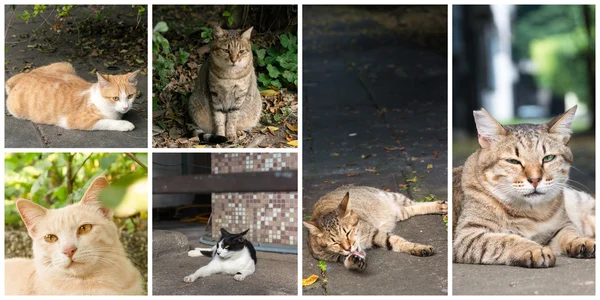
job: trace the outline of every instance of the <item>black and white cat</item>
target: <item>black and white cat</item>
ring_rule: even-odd
[[[234,280],[241,281],[255,272],[255,265],[257,261],[256,252],[251,242],[244,238],[249,229],[239,234],[232,234],[221,228],[221,236],[217,244],[211,248],[197,248],[188,252],[188,256],[193,257],[205,256],[212,257],[212,261],[207,265],[202,267],[192,274],[184,278],[184,282],[193,282],[200,277],[206,277],[216,273],[234,274]]]

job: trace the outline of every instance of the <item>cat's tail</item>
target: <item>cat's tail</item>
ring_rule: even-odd
[[[210,133],[208,133],[198,128],[193,130],[193,136],[197,136],[201,142],[209,143],[214,144],[219,144],[224,143],[228,141],[227,137]]]
[[[213,256],[213,249],[211,248],[195,248],[194,250],[191,250],[188,252],[188,256],[191,257],[198,257],[202,256],[211,257]]]

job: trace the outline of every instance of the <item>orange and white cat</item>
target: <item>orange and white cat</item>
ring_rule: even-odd
[[[98,198],[102,189],[109,185],[105,177],[99,177],[94,180],[80,202],[58,209],[47,209],[27,200],[20,199],[15,203],[33,241],[33,258],[13,258],[5,260],[5,295],[143,295],[142,280],[140,273],[129,259],[119,239],[119,231],[112,218],[113,212],[102,205]]]
[[[73,66],[66,62],[59,62],[35,69],[30,72],[16,75],[7,80],[6,84],[7,100],[7,108],[11,115],[20,119],[27,119],[37,123],[55,125],[68,129],[93,130],[131,131],[136,127],[129,121],[121,120],[122,116],[130,110],[136,95],[136,87],[139,70],[123,75],[104,75],[97,72],[98,82],[93,84],[88,82],[77,76]]]

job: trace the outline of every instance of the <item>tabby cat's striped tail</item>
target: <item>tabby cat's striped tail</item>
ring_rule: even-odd
[[[201,142],[204,142],[214,144],[219,144],[224,143],[228,141],[227,137],[210,133],[206,133],[206,132],[200,129],[194,129],[193,134],[193,136],[197,136]]]

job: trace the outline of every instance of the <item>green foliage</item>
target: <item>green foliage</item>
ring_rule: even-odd
[[[325,272],[327,269],[327,265],[325,261],[324,260],[320,260],[317,266],[318,266],[321,271],[321,272]]]
[[[83,196],[87,188],[97,176],[106,176],[118,192],[133,183],[133,178],[137,179],[147,177],[147,171],[132,159],[124,154],[120,153],[8,153],[5,157],[5,225],[18,228],[23,226],[15,205],[16,200],[20,198],[27,199],[48,208],[60,208],[79,201]],[[111,188],[107,189],[111,194],[111,203],[104,203],[111,207],[115,207],[122,201],[124,193],[110,192],[113,188],[111,184]],[[147,153],[134,154],[143,164],[147,164]]]
[[[46,10],[47,6],[48,5],[34,5],[34,8],[32,12],[26,9],[22,14],[16,15],[27,23],[30,21],[34,20],[37,15],[44,12]]]
[[[587,102],[594,99],[590,99],[587,75],[587,63],[586,56],[595,52],[595,23],[595,7],[590,5],[592,24],[591,37],[588,33],[584,19],[582,5],[545,5],[527,12],[523,17],[518,19],[516,24],[514,45],[516,57],[531,58],[537,68],[535,76],[539,84],[558,96],[563,96],[568,92],[574,92],[582,101]]]
[[[204,26],[202,27],[201,28],[201,38],[203,38],[203,42],[207,44],[211,41],[212,41],[213,37],[212,28],[210,27]]]
[[[222,14],[223,17],[227,17],[226,18],[227,23],[230,27],[234,22],[231,11],[234,11],[232,10],[236,9],[237,5],[233,5],[228,9],[230,10],[225,10]]]
[[[190,54],[181,48],[177,53],[173,53],[168,40],[162,35],[168,31],[168,26],[165,22],[161,21],[154,26],[152,38],[153,40],[153,45],[152,49],[154,57],[153,67],[155,71],[153,76],[158,77],[153,82],[158,91],[162,91],[166,85],[170,82],[170,78],[173,74],[176,64],[184,65],[185,64]],[[158,109],[157,98],[153,98],[153,108]]]
[[[62,6],[57,5],[56,7],[57,13],[57,17],[64,17],[68,16],[70,11],[74,6],[75,5],[65,5],[61,7]]]
[[[279,36],[280,43],[278,46],[269,48],[260,48],[256,45],[253,45],[253,51],[256,56],[256,63],[258,74],[258,81],[262,89],[272,88],[276,89],[280,89],[284,87],[289,88],[297,89],[297,37],[290,33],[286,33]]]

